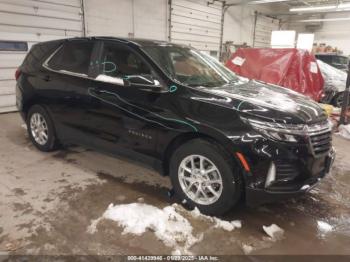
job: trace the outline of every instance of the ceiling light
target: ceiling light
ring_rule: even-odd
[[[338,5],[338,8],[341,9],[346,8],[350,8],[350,3],[342,3]]]
[[[288,11],[293,12],[303,12],[322,11],[332,10],[337,11],[350,11],[350,3],[342,3],[338,5],[328,5],[316,6],[300,7],[292,8]]]
[[[345,21],[349,21],[350,19],[350,17],[345,17],[341,18],[325,18],[315,19],[299,20],[297,22],[307,23],[318,22],[330,22]]]
[[[319,11],[335,9],[338,7],[335,5],[329,5],[327,6],[316,6],[304,7],[292,8],[291,7],[290,12],[302,12],[315,11]]]
[[[252,1],[248,3],[251,4],[260,4],[271,3],[286,2],[290,0],[255,0],[257,1]]]

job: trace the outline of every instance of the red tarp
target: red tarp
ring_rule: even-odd
[[[265,82],[282,86],[291,89],[308,96],[316,101],[320,100],[323,93],[324,80],[316,61],[315,57],[306,50],[293,49],[251,48],[245,48],[243,49],[238,49],[231,57],[226,64],[227,67],[237,74],[250,79],[260,80]]]

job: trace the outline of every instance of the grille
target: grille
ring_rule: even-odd
[[[276,162],[275,160],[276,172],[276,180],[281,181],[290,181],[295,179],[299,174],[300,173],[298,168],[297,165],[291,162],[284,160],[277,160]]]
[[[332,145],[331,144],[332,140],[331,131],[326,132],[310,136],[311,148],[312,146],[312,151],[314,154],[315,155],[322,155],[326,153],[328,153],[331,148]]]
[[[316,156],[323,155],[327,153],[328,153],[331,148],[332,144],[331,145],[332,139],[331,127],[328,121],[324,121],[310,126],[307,126],[307,132],[309,137],[310,147],[312,154]]]

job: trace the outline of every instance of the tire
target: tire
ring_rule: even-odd
[[[197,207],[203,214],[212,215],[222,215],[230,211],[233,207],[237,205],[241,198],[243,190],[243,184],[240,167],[235,162],[233,158],[229,156],[227,152],[218,145],[201,139],[195,139],[179,147],[173,154],[170,161],[170,178],[176,195],[191,208]],[[206,175],[202,173],[198,174],[198,170],[200,159],[203,159],[203,165],[208,170],[218,169]],[[198,187],[204,176],[207,176],[203,186]],[[192,157],[194,160],[195,171],[192,171]],[[220,177],[222,182],[221,185],[213,181],[220,181]],[[187,170],[183,169],[184,163]],[[198,190],[201,192],[196,196]],[[216,197],[214,194],[212,190],[216,192]],[[204,195],[210,198],[205,199]],[[191,181],[188,181],[189,177]]]
[[[49,115],[46,110],[42,106],[38,105],[33,105],[30,109],[28,113],[26,123],[29,137],[34,146],[40,150],[40,151],[47,152],[53,151],[57,148],[58,142],[56,138],[56,134],[54,126],[52,121]],[[38,123],[42,123],[41,125],[39,124],[39,131],[35,129],[35,118]],[[43,135],[45,132],[46,136]],[[38,121],[39,118],[39,122]]]

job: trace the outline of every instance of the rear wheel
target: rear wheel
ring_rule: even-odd
[[[170,176],[175,192],[182,200],[184,199],[191,208],[197,207],[202,213],[212,215],[222,215],[234,207],[240,200],[243,190],[243,185],[239,168],[234,162],[232,158],[219,146],[201,139],[197,139],[183,145],[174,152],[170,162]]]
[[[47,152],[55,150],[57,146],[57,141],[54,128],[53,123],[48,113],[43,107],[38,105],[33,105],[30,109],[28,113],[27,120],[27,128],[29,136],[33,144],[41,151]]]

